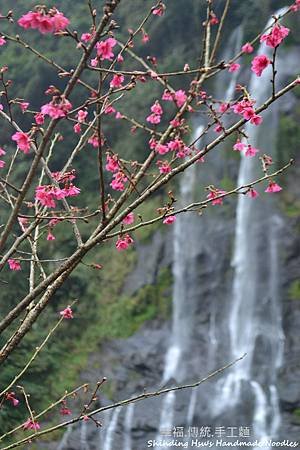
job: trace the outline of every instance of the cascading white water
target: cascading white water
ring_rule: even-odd
[[[67,431],[64,434],[57,448],[57,450],[66,450],[68,442],[73,430],[73,424],[71,424],[71,425],[67,427]]]
[[[173,241],[174,249],[173,272],[174,281],[173,290],[173,316],[171,338],[170,337],[171,344],[166,354],[165,365],[162,382],[164,384],[173,379],[179,382],[184,378],[185,369],[184,364],[180,364],[183,353],[189,341],[190,326],[188,316],[193,313],[193,309],[189,310],[187,305],[188,299],[187,300],[188,283],[187,270],[192,271],[194,265],[189,263],[192,255],[191,250],[187,242],[186,237],[189,233],[190,222],[187,214],[180,214],[177,217],[174,227],[174,237]],[[173,421],[176,396],[174,392],[169,392],[162,401],[162,407],[160,419],[159,431],[168,430],[174,425]],[[184,172],[180,186],[180,203],[185,206],[193,200],[193,191],[195,184],[195,167],[194,165]],[[203,126],[200,124],[195,133],[195,137],[199,136],[203,130]],[[158,439],[162,436],[158,435]]]
[[[126,414],[125,412],[124,427],[124,446],[123,450],[131,450],[132,448],[132,444],[131,433],[132,423],[134,415],[134,409],[135,405],[136,404],[132,403],[127,406]]]
[[[103,450],[113,450],[113,446],[112,448],[114,436],[117,426],[118,422],[118,418],[121,411],[121,410],[120,406],[114,410],[111,419],[106,432],[104,441]]]
[[[81,421],[80,430],[80,449],[83,450],[90,450],[87,439],[87,422],[83,420]]]
[[[278,301],[278,275],[277,234],[274,227],[274,217],[272,213],[269,218],[264,209],[269,207],[260,202],[252,201],[244,196],[239,196],[237,207],[234,256],[232,264],[234,269],[234,278],[229,317],[230,353],[232,359],[237,358],[247,352],[247,357],[233,367],[217,385],[217,391],[212,406],[213,414],[217,416],[240,403],[244,390],[252,390],[253,406],[253,432],[256,437],[263,440],[275,436],[280,422],[279,415],[278,399],[275,385],[276,379],[276,372],[281,363],[282,355],[282,339],[281,316]],[[265,114],[263,123],[259,128],[247,123],[244,130],[252,146],[259,148],[261,143],[269,138],[267,153],[271,153],[272,141],[272,122],[274,118],[272,111]],[[270,93],[271,68],[267,68],[259,79],[255,74],[251,78],[249,90],[260,106]],[[248,158],[242,155],[237,185],[242,185],[254,179],[257,174],[258,162],[256,158]],[[265,356],[268,360],[269,369],[264,373],[254,374],[254,362],[259,340],[269,347]],[[267,243],[266,262],[268,266],[267,280],[261,281],[262,276],[259,272],[259,262],[261,257],[258,242],[261,235],[266,236]],[[257,54],[265,54],[271,58],[271,49],[262,44]],[[264,283],[266,300],[262,297],[259,286]],[[281,15],[286,9],[282,9],[275,14]],[[271,18],[267,25],[271,25],[275,19]],[[272,382],[272,388],[265,387]],[[266,318],[271,322],[266,324]]]
[[[193,236],[195,233],[193,229],[194,225],[186,213],[178,216],[175,223],[173,244],[174,248],[173,271],[174,282],[173,289],[173,318],[171,340],[172,343],[167,352],[163,377],[163,384],[174,378],[177,382],[182,381],[186,375],[184,364],[180,364],[181,359],[191,340],[191,335],[193,327],[193,312],[196,306],[193,298],[189,299],[188,291],[192,280],[196,278],[192,272],[196,270],[196,265],[193,259],[193,246],[194,244],[192,239],[186,239],[186,236]],[[180,186],[180,204],[185,205],[192,202],[193,198],[193,191],[196,184],[197,166],[193,164],[183,175]],[[170,430],[174,424],[173,420],[176,397],[175,392],[170,392],[166,396],[162,404],[162,410],[160,420],[160,431],[165,430]],[[226,54],[224,59],[229,60],[240,48],[243,34],[242,27],[238,27],[231,36]],[[197,392],[195,389],[191,394],[187,415],[187,423],[191,424],[196,410]],[[231,77],[226,91],[224,100],[229,101],[232,97],[236,85],[237,77],[237,73],[234,73]],[[214,331],[215,324],[213,315],[211,315],[211,321],[209,333],[211,337],[211,342],[216,341]],[[195,137],[199,136],[205,127],[201,123],[195,131]]]

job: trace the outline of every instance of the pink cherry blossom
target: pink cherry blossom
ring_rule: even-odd
[[[34,12],[30,11],[21,17],[18,21],[18,25],[26,29],[38,29],[42,34],[49,33],[53,33],[64,30],[69,24],[69,20],[60,12],[56,10],[55,14],[49,15],[51,14],[44,14],[40,12]]]
[[[161,160],[157,161],[157,164],[159,168],[159,172],[162,174],[166,174],[170,172],[171,172],[171,168],[170,164],[166,161],[159,161]]]
[[[92,37],[92,34],[90,33],[84,33],[80,36],[82,37],[80,38],[82,42],[86,42],[85,43],[90,41]]]
[[[234,144],[233,149],[236,151],[241,151],[245,150],[246,146],[247,145],[243,143],[239,140]]]
[[[129,225],[133,223],[135,219],[134,217],[134,213],[132,212],[131,212],[122,220],[122,224],[123,223],[127,225]]]
[[[5,394],[5,399],[11,402],[14,407],[17,407],[19,404],[19,400],[15,397],[15,393],[13,392],[9,392]]]
[[[118,119],[123,119],[124,117],[118,110],[115,115],[115,118]]]
[[[96,148],[99,146],[99,139],[97,134],[92,135],[88,140],[88,143],[92,145],[95,149]],[[101,144],[103,143],[102,141]]]
[[[117,155],[112,155],[111,157],[108,153],[107,155],[106,165],[105,167],[107,171],[114,172],[119,170],[120,168],[118,157]]]
[[[91,60],[91,66],[93,67],[97,67],[98,63],[98,58],[97,57],[92,59]]]
[[[22,112],[24,112],[28,109],[29,105],[29,103],[27,102],[21,102],[19,105],[21,109]]]
[[[245,152],[245,156],[250,157],[252,157],[256,155],[259,151],[258,149],[253,147],[250,145],[248,145],[246,150]]]
[[[253,58],[251,65],[251,69],[256,75],[260,77],[261,76],[263,71],[267,68],[271,61],[270,60],[266,55],[259,55]]]
[[[51,19],[52,18],[48,15],[44,15],[39,12],[35,12],[29,11],[29,12],[22,16],[18,21],[19,26],[20,26],[26,29],[37,29],[42,33],[50,33],[54,31],[53,25]]]
[[[117,58],[117,62],[122,63],[124,60],[123,56],[120,54],[118,54]]]
[[[10,269],[14,271],[19,271],[21,270],[21,266],[19,261],[14,259],[8,259],[8,264]]]
[[[128,242],[126,240],[119,238],[116,243],[116,247],[118,251],[126,250],[129,246]]]
[[[271,180],[270,179],[268,187],[265,190],[266,193],[273,193],[280,192],[282,189],[277,183]]]
[[[213,11],[212,13],[211,11],[210,16],[210,20],[209,20],[211,25],[215,25],[219,23],[219,20]]]
[[[223,114],[224,113],[230,108],[230,104],[228,103],[221,103],[219,106],[219,112]]]
[[[214,127],[214,131],[217,133],[219,133],[223,131],[223,128],[221,124],[218,124]]]
[[[294,12],[297,12],[300,8],[300,0],[296,0],[295,3],[290,6],[290,10]]]
[[[21,132],[17,132],[13,134],[11,138],[14,141],[16,141],[18,148],[26,154],[29,153],[30,147],[30,139],[27,133]]]
[[[148,34],[142,30],[142,42],[145,43],[149,42],[150,39]]]
[[[41,113],[45,115],[49,115],[51,118],[56,119],[66,117],[66,116],[71,109],[72,105],[67,99],[63,98],[56,99],[55,96],[51,102],[46,104],[41,107]]]
[[[6,41],[4,36],[0,36],[0,46],[2,46],[6,44]]]
[[[35,198],[44,206],[52,208],[55,208],[56,204],[55,200],[56,196],[55,197],[55,192],[52,186],[37,186],[35,193]]]
[[[228,71],[231,73],[238,71],[240,68],[240,64],[236,63],[232,63],[229,67]]]
[[[71,197],[76,196],[80,193],[80,189],[75,186],[68,181],[63,189],[52,185],[41,185],[36,187],[35,194],[35,198],[44,206],[52,208],[55,208],[56,204],[55,200],[60,200],[67,197]]]
[[[23,425],[23,429],[26,430],[24,429],[32,430],[36,431],[40,429],[40,426],[38,422],[33,420],[30,418],[28,418],[26,422]]]
[[[76,196],[80,194],[80,189],[72,184],[73,183],[70,183],[63,189],[65,197],[72,197]]]
[[[4,156],[6,153],[6,152],[1,146],[0,148],[0,156]]]
[[[125,188],[125,183],[127,180],[127,178],[122,171],[119,171],[115,173],[114,172],[113,179],[110,184],[113,190],[119,191],[123,191]]]
[[[174,120],[173,118],[170,122],[170,125],[175,128],[176,128],[182,125],[184,120],[185,119],[180,120],[176,118]]]
[[[67,306],[64,310],[60,311],[60,315],[65,319],[73,319],[73,312],[70,306]]]
[[[166,90],[165,90],[162,96],[162,100],[167,101],[171,101],[173,100],[173,96],[170,91]]]
[[[255,198],[259,196],[259,194],[254,188],[250,188],[247,193],[246,195],[251,198]]]
[[[76,134],[82,133],[81,132],[81,127],[80,123],[76,123],[75,125],[74,123],[73,129]]]
[[[174,93],[175,101],[178,107],[182,107],[185,102],[187,98],[187,97],[186,93],[182,90],[180,89]]]
[[[223,203],[223,199],[222,197],[218,198],[216,198],[220,195],[226,194],[226,191],[217,189],[213,189],[215,190],[211,190],[207,196],[208,199],[211,200],[212,200],[212,205],[222,205]]]
[[[67,415],[71,415],[72,414],[71,410],[67,407],[66,406],[62,406],[60,410],[60,414],[63,416]]]
[[[120,74],[115,74],[113,77],[113,78],[110,83],[110,87],[114,88],[118,88],[122,86],[122,84],[124,81],[124,76]]]
[[[56,239],[54,235],[52,234],[50,230],[49,229],[47,236],[47,241],[52,241]]]
[[[6,164],[5,161],[1,160],[0,161],[0,168],[4,168]]]
[[[128,249],[129,246],[134,242],[130,235],[126,234],[128,235],[122,236],[124,237],[119,237],[115,245],[118,251],[122,251]]]
[[[183,141],[180,139],[176,138],[168,142],[167,147],[168,145],[169,150],[174,151],[180,151],[184,145]]]
[[[253,108],[252,107],[248,107],[243,110],[243,117],[247,120],[251,119],[255,114],[255,112]]]
[[[256,114],[252,115],[252,116],[250,120],[250,123],[255,124],[253,125],[257,125],[256,126],[261,124],[263,120],[261,116]]]
[[[278,23],[276,23],[268,34],[261,35],[260,42],[265,42],[268,47],[275,48],[282,43],[281,42],[285,39],[284,38],[289,34],[290,30],[286,27],[282,26]]]
[[[51,33],[55,32],[54,31],[54,27],[53,24],[52,19],[50,16],[38,13],[38,15],[36,18],[38,23],[36,27],[42,34]]]
[[[169,216],[168,216],[163,220],[163,224],[167,224],[168,225],[173,224],[176,220],[176,216],[172,215],[174,216],[171,215]]]
[[[56,9],[56,14],[54,14],[51,18],[52,25],[54,30],[54,32],[62,31],[62,30],[66,29],[70,22],[63,14],[57,10]]]
[[[166,8],[164,4],[163,3],[161,4],[157,7],[154,9],[153,9],[152,13],[153,15],[162,16],[164,13]]]
[[[155,149],[157,145],[157,142],[155,138],[153,136],[149,141],[149,146],[151,150]]]
[[[34,118],[37,125],[42,125],[44,123],[45,117],[44,119],[44,114],[40,113],[36,113],[38,114],[35,114]]]
[[[110,37],[104,41],[99,42],[96,44],[97,56],[102,60],[111,60],[114,56],[113,52],[112,51],[113,47],[116,45],[117,41],[113,38]]]
[[[156,101],[151,107],[151,112],[158,115],[162,115],[163,114],[163,110],[161,106],[157,100]]]
[[[249,98],[243,98],[242,100],[236,103],[232,106],[233,111],[237,114],[243,115],[245,110],[248,111],[250,111],[249,107],[250,108],[253,110],[253,106],[254,102],[253,101],[248,99]],[[254,113],[254,111],[252,111],[251,115],[255,114]]]
[[[169,152],[170,151],[170,147],[168,145],[162,144],[157,144],[155,148],[156,152],[160,154],[161,155],[163,155]]]
[[[105,108],[104,113],[107,115],[111,115],[116,113],[116,112],[115,108],[111,105],[109,105]]]
[[[85,120],[88,114],[89,113],[85,110],[79,110],[77,114],[77,119],[79,123],[83,123]]]
[[[254,49],[252,45],[248,42],[246,43],[242,46],[242,52],[244,53],[248,53],[248,54],[252,53]]]
[[[262,122],[262,117],[256,114],[254,109],[253,107],[254,101],[246,98],[245,98],[241,101],[240,101],[233,105],[233,111],[237,114],[238,114],[242,115],[244,119],[249,120],[252,124],[256,125],[260,125]]]
[[[161,120],[161,116],[156,114],[153,114],[153,113],[149,115],[146,119],[149,123],[154,124],[159,124]]]

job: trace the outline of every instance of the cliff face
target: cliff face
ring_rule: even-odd
[[[229,361],[228,336],[229,307],[232,293],[233,271],[231,266],[234,238],[236,201],[234,200],[223,208],[208,211],[192,220],[193,242],[185,271],[186,277],[190,277],[192,264],[194,276],[190,283],[190,291],[185,293],[187,302],[194,298],[195,307],[190,324],[192,331],[188,350],[179,360],[178,375],[184,366],[185,382],[197,381]],[[277,382],[281,419],[277,439],[298,440],[300,427],[299,415],[300,401],[299,377],[300,373],[299,355],[300,351],[299,335],[300,319],[300,291],[297,279],[300,264],[299,249],[300,224],[298,214],[299,183],[300,167],[296,164],[283,182],[286,194],[272,203],[279,225],[279,278],[278,288],[284,338],[284,356],[281,366],[277,372]],[[159,318],[146,322],[131,338],[102,342],[98,352],[91,354],[86,368],[80,375],[84,382],[92,381],[104,375],[108,377],[110,400],[118,401],[146,391],[152,391],[165,386],[162,380],[165,366],[165,358],[172,339],[172,320]],[[163,404],[161,398],[140,401],[132,408],[127,407],[100,415],[99,419],[103,422],[103,429],[97,430],[92,422],[79,426],[72,430],[61,450],[81,450],[85,441],[89,450],[127,449],[138,450],[146,448],[147,441],[157,436]],[[174,263],[174,227],[156,231],[148,242],[137,243],[137,260],[135,268],[126,279],[123,288],[124,295],[134,295],[149,286],[161,287],[160,294],[167,304],[172,294],[172,283],[160,275],[171,271]],[[190,391],[177,393],[172,426],[202,426],[214,424],[211,413],[217,383],[221,376],[217,376],[197,389],[193,398]],[[255,372],[264,371],[268,360],[267,349],[261,344],[256,354]],[[233,179],[237,176],[238,160],[224,159],[221,170]],[[261,271],[271,262],[266,260],[265,243],[258,233],[257,240],[262,257],[257,262]],[[239,424],[249,425],[248,411],[254,401],[249,398],[239,412]],[[227,413],[222,413],[217,419],[224,427],[233,425],[232,420]],[[285,115],[289,114],[289,105],[296,105],[291,97],[281,108]],[[182,380],[176,374],[166,385],[177,384]],[[101,396],[101,405],[109,402],[108,396]],[[262,304],[269,293],[264,292],[260,299]],[[46,448],[57,448],[55,444],[46,444]],[[185,309],[186,316],[190,316],[188,303]],[[266,327],[270,320],[266,316]]]
[[[215,319],[217,339],[226,322],[226,304],[230,295],[232,280],[232,272],[230,268],[230,256],[232,251],[234,222],[233,218],[223,217],[222,222],[216,213],[198,220],[203,220],[201,237],[203,242],[210,242],[210,233],[214,234],[214,245],[196,245],[195,255],[197,263],[197,279],[199,299],[195,313],[195,326],[188,354],[182,358],[180,365],[188,365],[189,374],[186,381],[196,381],[221,366],[218,361],[226,359],[226,347],[219,342],[215,361],[211,360],[212,348],[215,344],[211,331],[211,302],[217,306]],[[111,392],[111,400],[118,401],[146,391],[152,391],[162,386],[165,357],[170,342],[171,328],[171,320],[156,319],[144,324],[139,331],[128,339],[120,339],[102,343],[99,352],[91,355],[86,370],[80,375],[84,382],[93,381],[103,375],[107,376]],[[281,213],[280,258],[281,258],[280,291],[284,337],[284,359],[278,374],[278,382],[281,417],[281,422],[278,439],[298,440],[300,425],[299,419],[300,397],[299,381],[300,369],[299,359],[300,347],[299,339],[300,315],[299,291],[295,288],[300,264],[299,251],[299,218],[291,217]],[[125,282],[124,291],[131,294],[147,285],[159,283],[159,273],[172,267],[172,250],[173,230],[163,234],[159,229],[153,236],[149,243],[138,245],[138,259],[136,267]],[[103,413],[99,418],[103,423],[103,429],[97,430],[93,424],[87,423],[85,431],[89,450],[95,450],[111,448],[111,450],[123,448],[128,418],[128,407],[124,407],[115,418],[115,428],[111,429],[113,414]],[[154,438],[157,434],[161,409],[161,399],[151,399],[135,404],[130,429],[133,450],[145,449],[148,439]],[[192,422],[187,423],[188,410],[191,403],[191,391],[181,393],[177,395],[174,419],[174,426],[201,426],[207,423],[208,406],[212,397],[219,376],[197,388],[197,395],[194,414]],[[82,427],[77,427],[70,435],[64,450],[82,450]],[[295,187],[300,171],[298,166],[289,177],[289,187],[297,194]],[[104,447],[109,432],[113,430],[111,447]],[[102,396],[101,403],[108,404],[108,398]],[[170,293],[170,286],[165,289],[166,298]],[[222,421],[223,426],[227,424],[226,413]],[[177,380],[170,380],[168,385],[175,384]],[[51,444],[49,448],[57,448],[55,444]]]

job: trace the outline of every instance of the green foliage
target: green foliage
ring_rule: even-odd
[[[294,110],[293,114],[285,115],[287,114],[281,116],[280,119],[278,137],[279,143],[278,141],[279,156],[281,161],[285,161],[289,158],[295,157],[299,153],[300,132],[299,128],[300,110],[300,105]],[[297,90],[300,93],[300,89],[295,89],[295,94]]]
[[[300,280],[294,280],[290,286],[288,293],[289,294],[289,298],[293,300],[300,300]]]

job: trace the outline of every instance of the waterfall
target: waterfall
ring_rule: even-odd
[[[90,448],[87,441],[87,422],[84,420],[81,421],[80,430],[80,449],[83,450],[90,450]]]
[[[173,289],[173,317],[171,339],[171,344],[166,355],[163,379],[164,384],[172,380],[182,382],[187,376],[185,367],[184,354],[188,349],[193,331],[194,315],[196,304],[199,300],[199,294],[194,292],[196,275],[196,271],[194,242],[192,238],[187,240],[186,236],[196,236],[195,227],[200,228],[199,220],[193,221],[189,214],[179,214],[175,223],[173,244],[174,248],[173,271],[174,284]],[[193,192],[196,185],[197,165],[192,165],[183,174],[180,185],[180,203],[185,206],[193,201]],[[170,430],[173,424],[176,396],[174,392],[170,392],[163,398],[159,431]],[[224,59],[229,60],[241,47],[243,31],[241,25],[231,34]],[[196,410],[197,402],[197,390],[192,390],[186,416],[187,424],[191,424]],[[238,73],[233,73],[228,81],[223,83],[228,85],[223,100],[228,101],[232,98],[235,89]],[[215,327],[215,315],[211,313],[209,334],[212,342],[216,344]],[[195,131],[195,137],[199,136],[205,127],[202,122]]]
[[[270,199],[254,201],[242,195],[238,197],[236,219],[234,254],[232,264],[234,271],[233,285],[229,312],[228,325],[230,341],[230,359],[235,359],[247,352],[247,357],[232,368],[217,385],[216,398],[211,402],[213,416],[217,416],[236,407],[236,413],[252,392],[252,427],[256,438],[263,439],[276,436],[280,421],[278,399],[276,388],[276,371],[281,364],[283,351],[282,347],[283,339],[278,293],[278,264],[277,245],[278,221],[273,211],[273,206]],[[253,146],[261,148],[269,153],[274,145],[277,111],[273,107],[264,114],[264,122],[259,128],[247,123],[245,127],[245,132]],[[270,66],[259,79],[254,73],[251,78],[249,91],[260,106],[270,93],[270,85],[271,71]],[[256,158],[248,158],[242,155],[237,185],[242,185],[256,178],[259,164]],[[262,43],[257,53],[272,56],[272,50]],[[260,347],[264,351],[262,364],[259,360]],[[286,9],[280,9],[275,15],[282,14]],[[266,27],[273,23],[272,17]]]
[[[189,214],[180,214],[177,217],[174,227],[173,250],[174,248],[173,272],[174,281],[173,290],[173,315],[171,337],[170,339],[171,343],[167,352],[165,360],[165,365],[162,382],[165,384],[174,380],[179,383],[184,379],[185,373],[184,363],[182,363],[182,358],[189,341],[189,337],[191,330],[191,322],[194,308],[188,295],[189,289],[189,282],[194,266],[191,262],[193,253],[191,247],[193,243],[187,241],[186,237],[191,231],[191,223],[189,219]],[[163,398],[159,427],[159,431],[170,430],[174,424],[173,422],[176,396],[175,392],[170,392]],[[180,203],[185,206],[193,200],[193,191],[195,183],[196,169],[194,164],[185,171],[182,177],[180,187]],[[195,137],[199,136],[203,130],[203,126],[200,124],[195,133]]]
[[[103,450],[111,450],[114,448],[112,447],[113,443],[114,435],[117,427],[118,421],[118,417],[121,411],[121,407],[117,407],[114,411],[112,415],[111,420],[109,424],[106,432],[104,441]]]
[[[132,403],[128,405],[125,415],[124,424],[124,446],[123,450],[131,450],[132,448],[132,444],[131,433],[132,423],[134,415],[134,407],[135,407],[134,403]]]
[[[73,424],[72,424],[68,426],[66,432],[64,433],[62,438],[57,448],[57,450],[66,450],[68,442],[73,430]]]

